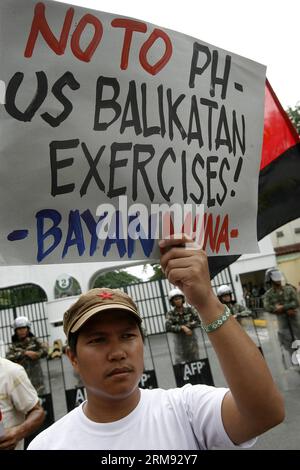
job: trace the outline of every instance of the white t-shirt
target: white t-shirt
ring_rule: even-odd
[[[3,416],[3,420],[4,428],[8,428],[19,425],[24,422],[26,414],[38,403],[39,399],[36,391],[32,385],[23,367],[20,365],[6,359],[0,357],[0,406]],[[15,450],[22,450],[24,447],[24,441],[22,440],[18,442]]]
[[[99,423],[92,421],[86,417],[83,411],[83,403],[37,436],[30,444],[28,449],[33,450],[139,450],[182,450],[209,449],[215,447],[231,448],[235,447],[225,432],[221,417],[221,406],[223,398],[228,390],[224,388],[217,388],[204,385],[188,385],[181,388],[166,390],[161,389],[141,390],[140,401],[134,410],[127,416],[111,423]],[[242,445],[248,447],[256,441],[252,441]]]

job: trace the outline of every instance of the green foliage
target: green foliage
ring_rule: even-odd
[[[154,271],[154,273],[149,279],[149,281],[154,281],[162,279],[165,279],[165,276],[161,268],[161,265],[159,264],[153,264],[151,265]]]
[[[31,284],[24,284],[22,285],[15,286],[8,288],[0,289],[0,309],[10,308],[18,306],[26,305],[38,302],[47,301],[47,297],[45,293],[41,287],[37,285]]]
[[[5,292],[1,291],[0,294],[0,309],[3,308],[9,308],[10,304],[11,304],[10,299],[10,297],[9,292]]]
[[[286,112],[294,125],[299,135],[300,135],[300,102],[296,104],[297,105],[293,108],[289,107]]]
[[[101,274],[97,277],[94,283],[94,287],[97,288],[101,287],[116,288],[127,286],[127,285],[142,282],[144,281],[140,278],[130,274],[123,270],[116,270],[118,271],[113,271]]]

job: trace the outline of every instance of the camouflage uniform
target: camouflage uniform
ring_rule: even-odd
[[[274,313],[275,305],[279,304],[284,306],[284,312],[276,315],[278,322],[278,335],[280,343],[291,353],[293,352],[291,345],[293,339],[300,339],[300,324],[299,309],[295,316],[289,316],[286,312],[290,309],[298,309],[299,304],[295,290],[290,286],[283,286],[279,289],[271,288],[265,293],[263,300],[265,310],[271,313]],[[291,329],[293,333],[293,337],[292,338]]]
[[[24,356],[24,351],[33,351],[39,354],[39,358],[47,356],[48,352],[48,348],[38,339],[33,335],[32,336],[28,336],[23,340],[17,340],[13,342],[8,351],[6,355],[6,358],[14,362],[18,363],[24,367],[27,373],[32,384],[35,388],[40,396],[45,393],[45,389],[43,379],[43,374],[39,359],[33,360],[26,356]]]
[[[250,315],[251,315],[251,313],[247,308],[242,305],[235,302],[234,303],[230,303],[226,305],[229,307],[231,313],[242,326],[245,326],[245,322],[243,325],[243,319],[244,319]]]
[[[245,307],[237,303],[229,303],[228,306],[232,315],[238,317],[240,313],[243,313],[242,317],[248,315],[249,312],[247,311]]]
[[[199,353],[197,337],[194,331],[192,332],[192,336],[188,336],[181,330],[181,326],[186,326],[191,329],[193,329],[200,325],[199,315],[190,307],[184,307],[182,315],[174,308],[166,314],[166,331],[175,333],[174,337],[175,347],[175,363],[186,362],[190,362],[199,359]]]

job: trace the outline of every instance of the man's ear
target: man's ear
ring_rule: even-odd
[[[66,354],[73,367],[77,372],[78,370],[78,363],[76,354],[71,350],[69,346],[67,346],[66,350]]]

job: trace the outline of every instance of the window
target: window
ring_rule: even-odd
[[[276,232],[276,237],[279,238],[283,237],[284,236],[284,232],[283,231],[280,231]]]
[[[294,229],[295,234],[300,234],[300,227],[298,227]]]

